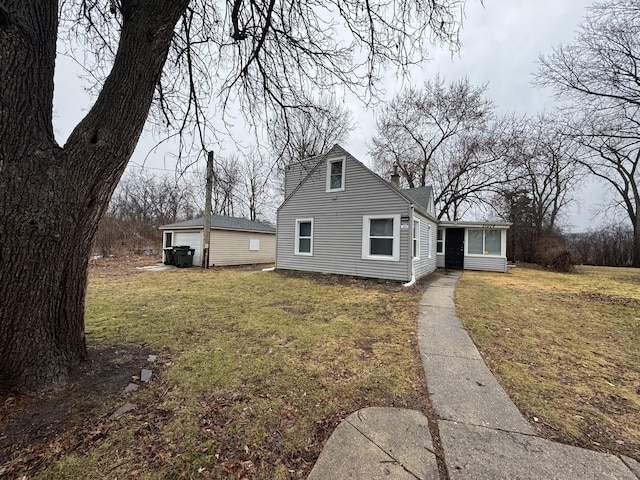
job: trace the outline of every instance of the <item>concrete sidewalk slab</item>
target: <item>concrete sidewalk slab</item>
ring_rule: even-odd
[[[427,420],[423,414],[416,411],[394,408],[382,408],[373,407],[363,409],[352,414],[340,423],[329,439],[307,480],[365,479],[378,480],[378,479],[421,480],[439,479],[437,464]]]
[[[481,359],[473,359],[436,355],[423,354],[423,363],[429,392],[434,410],[439,418],[463,423],[528,434],[534,434],[534,430],[524,418]]]
[[[640,479],[640,462],[636,461],[636,460],[629,457],[622,455],[621,459],[626,466]]]
[[[451,480],[467,479],[482,480],[509,479],[529,480],[550,479],[575,480],[595,479],[602,480],[637,480],[637,478],[625,464],[618,457],[553,442],[538,437],[445,421],[439,421],[440,436],[446,455],[447,468]]]
[[[419,320],[418,334],[418,338],[422,354],[427,356],[438,355],[464,358],[478,360],[483,360],[475,345],[471,340],[465,329],[450,322],[437,325],[433,325],[425,324],[421,325]],[[423,363],[427,360],[423,358]]]
[[[441,325],[450,325],[464,328],[462,322],[455,314],[455,308],[447,308],[419,305],[419,314],[418,323],[427,328],[436,328]]]

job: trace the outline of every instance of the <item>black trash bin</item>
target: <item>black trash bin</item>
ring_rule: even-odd
[[[187,268],[193,266],[193,257],[196,249],[191,249],[190,246],[177,246],[172,250],[174,250],[175,264],[178,268]]]
[[[175,265],[175,258],[174,249],[172,248],[166,248],[164,249],[163,249],[165,257],[164,264],[167,265]]]

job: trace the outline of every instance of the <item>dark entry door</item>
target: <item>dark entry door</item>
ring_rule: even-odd
[[[463,269],[464,265],[464,228],[446,228],[445,245],[445,268],[450,269]]]

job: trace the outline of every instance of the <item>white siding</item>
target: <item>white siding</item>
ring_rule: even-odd
[[[278,210],[278,230],[276,256],[276,268],[302,270],[408,281],[411,276],[411,228],[400,229],[400,249],[398,261],[385,261],[362,258],[363,215],[399,215],[409,218],[411,211],[409,202],[395,192],[379,178],[354,158],[347,154],[345,172],[345,190],[338,192],[326,192],[326,161],[320,162],[289,199]],[[313,256],[294,255],[295,233],[295,219],[313,218]],[[338,148],[326,158],[345,156],[344,150]]]
[[[201,266],[201,261],[202,230],[195,231],[174,231],[173,240],[173,246],[184,246],[188,245],[191,248],[195,249],[193,261],[193,266]]]

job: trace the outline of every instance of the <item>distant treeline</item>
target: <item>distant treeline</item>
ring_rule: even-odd
[[[597,230],[591,230],[584,233],[569,234],[565,235],[567,249],[575,255],[580,263],[589,265],[610,266],[631,266],[633,261],[633,253],[634,235],[632,227],[621,225],[610,225]]]

